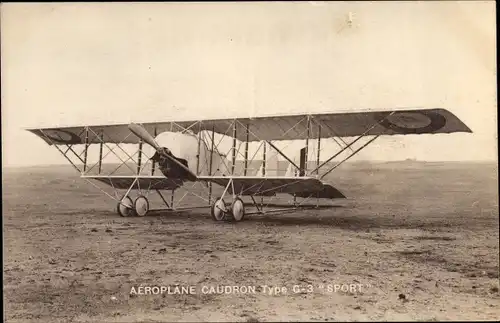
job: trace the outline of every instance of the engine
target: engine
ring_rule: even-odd
[[[221,161],[219,154],[215,152],[212,155],[212,171],[209,173],[210,163],[210,151],[203,139],[198,145],[198,137],[192,134],[186,134],[174,132],[163,132],[155,138],[156,142],[162,147],[163,152],[154,152],[154,149],[150,151],[149,156],[153,155],[151,159],[155,161],[161,171],[166,177],[171,178],[186,179],[186,171],[172,162],[165,156],[168,155],[174,158],[193,172],[198,175],[215,175]],[[197,158],[199,145],[199,159]]]

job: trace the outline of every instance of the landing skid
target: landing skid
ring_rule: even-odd
[[[166,207],[167,208],[163,208],[151,209],[149,200],[146,195],[141,195],[137,196],[134,201],[129,195],[130,189],[122,198],[117,204],[116,210],[118,214],[123,217],[137,216],[142,217],[147,215],[151,213],[166,212],[177,212],[193,210],[198,209],[206,208],[209,206],[193,206],[177,207],[173,207],[174,196],[174,192],[172,191],[171,203],[168,203],[160,191],[156,189],[156,191],[163,201]]]

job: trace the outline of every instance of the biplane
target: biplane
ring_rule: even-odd
[[[122,216],[144,216],[151,211],[149,193],[156,192],[165,206],[163,211],[191,210],[197,208],[210,208],[211,217],[216,221],[242,221],[247,214],[276,212],[319,207],[319,200],[331,201],[346,198],[341,191],[326,181],[325,177],[346,161],[383,135],[439,134],[459,132],[473,132],[457,117],[446,109],[401,109],[389,111],[367,111],[336,113],[269,116],[241,118],[172,121],[123,124],[89,125],[48,128],[27,129],[58,150],[80,174],[82,178],[99,189],[116,202],[116,212]],[[271,202],[264,205],[264,198],[269,200],[278,195],[289,197],[287,203],[276,204],[270,209]],[[321,156],[326,140],[328,145],[337,144],[339,150],[325,157]],[[293,142],[295,149],[294,157],[285,153],[284,142]],[[181,202],[188,194],[200,202],[181,207]],[[98,160],[90,161],[91,147],[97,147]],[[113,167],[104,167],[107,156],[115,156]],[[175,199],[175,192],[182,189],[186,191],[182,197]],[[225,154],[221,147],[223,140],[229,148]],[[222,192],[215,197],[214,190],[215,186]],[[248,212],[244,209],[249,205],[256,211]],[[170,191],[170,202],[163,196]],[[250,144],[255,152],[250,156]],[[316,199],[316,203],[306,203],[311,199]]]

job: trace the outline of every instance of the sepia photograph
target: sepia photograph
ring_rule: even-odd
[[[496,321],[500,318],[496,30],[496,3],[492,1],[345,1],[241,2],[1,3],[1,98],[3,281],[3,320],[7,322],[173,322]]]

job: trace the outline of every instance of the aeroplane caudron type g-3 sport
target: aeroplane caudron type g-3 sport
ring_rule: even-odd
[[[190,210],[210,206],[212,218],[216,221],[241,221],[246,214],[276,212],[319,207],[319,201],[330,201],[345,197],[339,190],[324,180],[325,176],[370,144],[381,135],[435,134],[472,131],[452,113],[443,109],[400,109],[398,110],[271,116],[248,118],[241,118],[102,125],[87,125],[49,128],[27,129],[58,149],[80,174],[87,181],[116,201],[118,214],[122,216],[145,216],[150,210],[149,193],[156,192],[166,207],[164,211]],[[320,156],[322,140],[330,139],[326,144],[336,143],[341,149],[329,156]],[[279,145],[285,141],[300,142],[294,158],[287,156]],[[264,205],[264,199],[269,200],[279,195],[290,197],[288,203],[275,204],[270,208],[270,202]],[[233,143],[227,153],[221,152],[220,145],[224,138]],[[119,165],[106,169],[104,161],[112,155]],[[186,206],[180,205],[187,196],[194,197],[199,203]],[[98,160],[90,162],[91,147],[98,148]],[[285,172],[278,166],[280,156],[287,168]],[[174,199],[176,190],[186,190],[180,198]],[[215,197],[213,184],[224,191]],[[249,144],[257,146],[253,155],[249,155]],[[119,168],[128,169],[126,174],[116,174]],[[162,195],[170,190],[170,203]],[[245,206],[253,206],[253,212],[246,211]],[[348,142],[344,141],[346,137],[355,138]],[[305,203],[314,198],[317,203]],[[257,152],[261,152],[259,159],[255,160]],[[132,145],[134,154],[127,150]],[[338,158],[342,154],[347,156]]]

